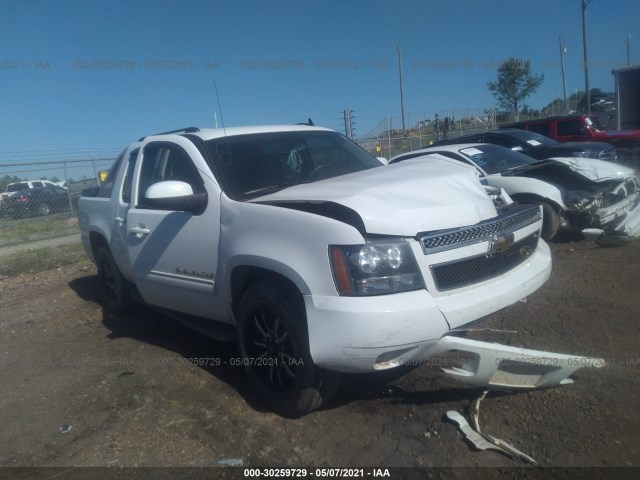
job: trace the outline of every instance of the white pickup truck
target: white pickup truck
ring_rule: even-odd
[[[473,169],[446,158],[431,162],[409,161],[385,167],[378,160],[339,133],[310,125],[202,129],[192,128],[145,137],[124,150],[100,187],[85,191],[78,204],[83,246],[96,265],[104,286],[106,307],[122,311],[135,299],[176,318],[213,338],[237,341],[248,378],[260,397],[278,412],[295,417],[316,408],[334,393],[339,372],[364,372],[384,370],[454,352],[465,352],[472,361],[441,370],[466,382],[502,388],[534,388],[571,382],[566,377],[579,367],[578,358],[465,339],[463,326],[514,303],[536,290],[549,278],[551,266],[550,248],[540,239],[541,215],[539,206],[514,204],[503,191],[482,185]]]

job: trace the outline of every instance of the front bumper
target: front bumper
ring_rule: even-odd
[[[599,224],[604,226],[608,229],[622,230],[634,237],[640,235],[640,192],[636,192],[611,207],[599,209],[595,214]]]
[[[432,359],[437,359],[440,363],[430,362],[441,367],[442,373],[449,377],[454,378],[468,384],[499,389],[522,389],[545,388],[574,383],[568,377],[580,368],[588,366],[599,368],[605,365],[605,359],[593,358],[526,349],[450,336],[445,336],[424,353]],[[453,354],[466,360],[457,366],[447,356]]]
[[[372,297],[304,296],[307,315],[310,353],[315,364],[320,367],[343,372],[368,372],[396,367],[430,357],[429,352],[450,330],[495,312],[512,304],[534,292],[549,278],[551,267],[551,259],[548,246],[541,240],[536,252],[523,263],[507,274],[444,295],[434,296],[426,290]]]
[[[623,244],[635,238],[640,237],[640,192],[631,195],[624,200],[610,207],[598,210],[595,214],[595,225],[590,225],[590,227],[596,226],[599,228],[583,228],[582,233],[588,238],[595,238],[598,243],[605,245],[616,245]]]

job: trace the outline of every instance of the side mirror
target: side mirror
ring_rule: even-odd
[[[145,193],[144,197],[146,205],[155,208],[164,210],[185,211],[189,211],[195,214],[200,214],[205,210],[207,203],[207,193],[194,194],[191,186],[187,183],[180,181],[163,181],[154,184],[149,187]]]
[[[384,157],[376,157],[379,162],[384,165],[388,165],[388,160]]]

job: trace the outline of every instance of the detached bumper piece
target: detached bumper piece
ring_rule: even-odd
[[[609,228],[604,229],[594,228],[583,229],[582,232],[586,238],[592,238],[598,245],[607,247],[614,246],[621,246],[626,244],[640,236],[640,203],[636,194],[634,205],[629,205],[629,208],[621,215],[620,220],[612,222]]]
[[[468,384],[489,387],[496,389],[528,389],[547,388],[562,385],[572,384],[574,380],[567,378],[580,368],[589,366],[599,368],[605,365],[604,359],[593,358],[526,349],[450,336],[444,336],[426,353],[432,358],[442,359],[441,370],[447,377],[454,378]]]

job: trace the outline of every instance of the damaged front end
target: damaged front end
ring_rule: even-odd
[[[609,181],[596,184],[589,188],[563,191],[563,198],[568,208],[564,216],[565,228],[574,231],[581,231],[588,237],[594,238],[604,244],[609,236],[617,244],[640,236],[640,182],[636,176],[622,182],[616,181]]]

